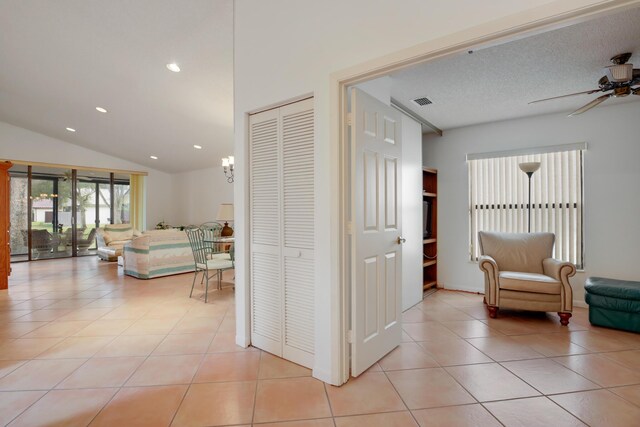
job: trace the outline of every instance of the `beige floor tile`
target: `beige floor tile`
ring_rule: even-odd
[[[174,328],[178,321],[178,319],[172,318],[164,318],[160,319],[140,319],[134,322],[122,335],[154,335],[167,334]]]
[[[406,408],[400,397],[384,373],[373,372],[360,375],[358,378],[352,378],[345,384],[340,387],[336,387],[327,385],[327,391],[334,416],[341,416],[382,412],[388,412],[405,410]]]
[[[528,360],[502,363],[502,365],[523,380],[544,394],[553,394],[601,388],[600,386],[588,380],[582,376],[554,361],[549,359],[534,359]]]
[[[95,418],[89,426],[93,427],[136,426],[160,427],[169,426],[188,388],[186,385],[143,387],[122,388]]]
[[[462,338],[474,338],[496,336],[503,336],[503,334],[496,330],[492,329],[484,323],[478,320],[461,320],[459,321],[446,321],[440,322],[446,327]]]
[[[83,307],[66,314],[58,319],[56,320],[62,321],[81,320],[85,320],[94,321],[99,319],[114,309],[110,307],[96,308],[85,308]]]
[[[450,366],[467,364],[484,363],[493,362],[493,360],[463,339],[457,338],[437,341],[417,342],[423,348],[442,366]]]
[[[410,412],[405,411],[403,412],[395,412],[379,414],[362,415],[345,417],[339,417],[335,418],[336,427],[409,427],[418,426]]]
[[[471,404],[473,405],[455,406],[418,410],[412,412],[421,427],[501,427],[501,424],[484,408],[478,404]]]
[[[237,353],[227,353],[207,354],[204,358],[193,380],[194,383],[229,381],[250,381],[258,379],[258,373],[260,362],[260,352],[239,352]]]
[[[113,320],[97,320],[92,322],[84,328],[75,333],[75,336],[117,336],[121,334],[129,327],[133,324],[134,320],[128,319],[117,319]]]
[[[44,395],[47,391],[13,391],[9,392],[0,392],[0,425],[5,426]]]
[[[485,407],[506,427],[526,426],[535,427],[562,426],[573,427],[585,426],[586,425],[572,415],[545,397],[535,397],[533,398],[519,399],[486,403]]]
[[[52,347],[38,355],[37,358],[42,359],[71,358],[86,358],[91,357],[108,344],[115,338],[112,337],[68,337]]]
[[[16,319],[16,323],[42,322],[46,322],[56,320],[72,311],[72,309],[53,309],[48,308],[44,309],[40,309],[20,317],[21,318]],[[0,336],[2,336],[2,332],[0,330]]]
[[[186,317],[188,318],[181,319],[170,332],[172,334],[215,334],[221,322],[221,319],[213,318],[191,317]]]
[[[6,323],[0,325],[0,338],[19,338],[48,324],[45,322],[26,322],[18,321],[20,322]]]
[[[206,353],[232,352],[249,351],[256,351],[257,349],[253,347],[244,348],[237,345],[235,341],[235,333],[223,332],[216,334]]]
[[[440,366],[431,356],[426,353],[424,349],[417,344],[412,342],[413,343],[402,343],[395,349],[378,362],[383,370],[387,371],[407,369],[427,368]]]
[[[91,323],[90,321],[53,321],[23,336],[23,338],[44,338],[67,337],[71,336]]]
[[[162,341],[165,337],[165,335],[144,335],[142,336],[120,336],[116,338],[96,353],[95,357],[111,357],[134,356],[149,356]]]
[[[101,388],[103,389],[63,390],[54,390],[49,392],[36,403],[14,420],[10,426],[15,427],[29,427],[39,425],[50,427],[71,427],[76,426],[85,427],[116,393],[117,389]]]
[[[572,370],[603,387],[611,387],[634,384],[640,384],[640,371],[629,369],[600,354],[589,354],[587,355],[578,355],[555,358],[553,360]]]
[[[151,356],[147,358],[126,383],[127,386],[147,386],[158,385],[187,384],[191,382],[195,374],[202,359],[203,355],[178,355],[174,356]]]
[[[34,338],[30,339],[18,339],[6,342],[0,349],[0,360],[9,360],[30,359],[35,357],[62,341],[62,338]]]
[[[480,402],[536,396],[541,394],[507,370],[498,364],[493,363],[491,364],[482,364],[447,367],[446,370],[469,392]]]
[[[255,405],[254,422],[269,422],[331,417],[331,412],[323,383],[313,378],[292,378],[286,379],[262,380],[258,382]]]
[[[311,376],[311,370],[305,367],[296,364],[278,357],[262,351],[261,355],[258,379],[265,379],[289,378],[296,377],[307,377]]]
[[[93,358],[89,360],[72,374],[59,384],[56,388],[61,389],[90,388],[113,387],[121,387],[127,380],[144,361],[144,357],[122,357],[120,358]]]
[[[631,386],[627,386],[621,387],[611,388],[608,390],[614,393],[628,401],[640,407],[640,385],[633,385]]]
[[[458,405],[473,403],[477,401],[442,368],[431,368],[389,372],[387,376],[409,409],[419,409],[443,406]]]
[[[620,397],[606,390],[595,390],[582,392],[550,396],[551,399],[585,423],[592,427],[627,427],[637,425],[640,418],[640,408],[624,400]]]
[[[579,331],[570,333],[570,337],[571,341],[589,350],[596,352],[603,352],[625,350],[633,349],[637,347],[634,342],[627,341],[623,341],[607,335],[590,330],[588,331]]]
[[[52,388],[84,363],[87,359],[65,359],[63,360],[33,360],[24,364],[0,380],[0,390],[44,390]]]
[[[521,344],[507,336],[500,337],[477,338],[469,339],[467,341],[494,360],[497,361],[507,361],[540,358],[545,357],[531,348]]]
[[[7,375],[12,372],[19,367],[26,363],[26,360],[3,360],[5,361],[0,361],[0,378],[1,378]]]
[[[518,335],[535,333],[539,332],[534,328],[526,324],[527,323],[520,319],[506,316],[503,312],[499,312],[499,317],[494,319],[490,318],[481,321],[486,324],[491,328],[500,332],[506,335]]]
[[[569,333],[551,333],[549,334],[533,334],[514,336],[509,337],[513,340],[525,346],[528,346],[534,350],[548,357],[560,356],[589,353],[589,350],[571,342]]]
[[[227,383],[194,384],[190,387],[171,425],[176,427],[205,426],[217,426],[247,423],[252,421],[256,382],[225,382]]]
[[[306,420],[294,421],[290,421],[270,423],[266,423],[254,424],[255,427],[319,427],[335,427],[334,420],[331,418],[326,418],[322,419]]]
[[[153,352],[153,355],[169,355],[192,354],[202,354],[206,352],[214,336],[213,334],[178,334],[176,335],[167,335],[166,337]]]
[[[633,350],[631,351],[625,351],[606,353],[602,354],[603,356],[615,361],[620,364],[628,368],[636,371],[640,371],[640,350]]]
[[[422,341],[437,340],[451,338],[459,338],[456,334],[448,329],[438,322],[433,321],[431,322],[403,324],[403,330],[415,341]]]
[[[402,313],[402,320],[403,324],[408,323],[420,323],[427,322],[433,319],[417,307],[414,307]]]

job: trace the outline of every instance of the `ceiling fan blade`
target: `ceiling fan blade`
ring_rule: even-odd
[[[607,94],[599,97],[590,102],[577,110],[568,115],[568,117],[570,117],[581,114],[593,108],[606,100],[612,96],[612,94]]]
[[[591,94],[602,91],[600,90],[602,89],[592,89],[594,90],[590,90],[582,92],[575,93],[559,96],[543,99],[538,100],[527,103],[529,104],[533,104],[546,101],[552,100],[569,97],[578,95],[587,94]]]

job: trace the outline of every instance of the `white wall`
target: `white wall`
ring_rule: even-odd
[[[402,113],[402,229],[403,237],[407,239],[403,246],[402,259],[403,282],[402,309],[406,310],[422,300],[423,290],[423,233],[422,226],[423,222],[422,191],[422,125]]]
[[[587,276],[601,276],[621,279],[640,280],[639,246],[640,238],[640,165],[640,144],[636,124],[640,115],[640,102],[625,104],[601,106],[579,116],[568,118],[563,114],[554,114],[467,127],[446,131],[443,137],[425,136],[423,147],[423,165],[437,168],[439,180],[438,201],[438,268],[439,280],[447,288],[483,292],[483,277],[476,263],[469,262],[468,184],[465,154],[581,142],[587,142],[588,148],[584,157],[584,217],[585,271],[579,273],[571,279],[575,301],[584,304],[584,282]]]
[[[237,331],[236,340],[240,345],[249,343],[247,268],[248,190],[246,169],[247,155],[246,145],[247,113],[271,105],[310,93],[314,94],[316,137],[316,255],[318,259],[316,267],[316,361],[313,372],[316,377],[335,384],[342,383],[342,370],[340,308],[336,303],[340,294],[339,245],[339,170],[337,161],[338,143],[331,132],[331,112],[336,110],[337,99],[331,99],[331,74],[421,43],[432,43],[420,48],[424,53],[438,45],[442,47],[524,25],[603,2],[599,0],[530,0],[526,2],[499,0],[484,2],[465,0],[442,2],[415,0],[382,1],[360,0],[341,1],[337,0],[314,1],[310,0],[244,0],[235,3],[234,110],[237,175],[235,188],[236,238],[237,259],[236,266]],[[412,53],[406,52],[394,60],[408,59]],[[468,29],[465,34],[442,38]]]
[[[221,166],[181,173],[173,174],[176,191],[175,202],[179,207],[175,224],[185,225],[192,224],[196,225],[210,221],[217,221],[216,217],[220,203],[233,203],[233,192],[234,184],[227,182]]]
[[[106,168],[141,171],[147,171],[147,203],[146,210],[147,228],[152,228],[159,222],[163,220],[172,224],[180,207],[174,201],[174,189],[173,180],[170,174],[145,167],[128,161],[91,150],[54,138],[0,121],[0,158],[16,160]]]

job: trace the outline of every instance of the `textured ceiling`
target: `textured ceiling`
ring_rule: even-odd
[[[550,113],[566,114],[579,108],[602,94],[585,95],[530,105],[529,101],[598,88],[597,81],[604,74],[603,67],[609,65],[609,58],[619,53],[633,52],[630,62],[640,69],[640,9],[634,9],[500,45],[477,50],[470,54],[464,53],[412,67],[392,74],[392,96],[407,107],[443,130],[482,123]],[[640,102],[640,96],[629,96],[621,99],[610,98],[598,108],[622,102]],[[415,106],[410,100],[426,95],[434,104],[422,107]]]
[[[233,6],[231,0],[201,0],[179,1],[172,0],[100,1],[74,0],[39,1],[3,0],[0,4],[0,59],[0,120],[98,151],[169,172],[175,172],[217,165],[220,158],[233,153]],[[172,74],[164,65],[177,62],[183,70]],[[108,109],[107,115],[96,112],[96,105]],[[76,128],[76,133],[66,132],[65,127]],[[201,145],[203,150],[194,150],[193,144]],[[159,160],[150,160],[150,155],[157,155]]]

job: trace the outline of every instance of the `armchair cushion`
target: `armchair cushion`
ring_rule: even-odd
[[[500,289],[524,292],[541,293],[555,295],[559,295],[561,292],[561,283],[548,276],[541,274],[505,271],[499,273],[499,285]]]
[[[111,241],[129,241],[133,239],[134,235],[134,230],[131,224],[109,224],[104,227],[105,235],[106,233]]]
[[[552,254],[555,237],[553,233],[513,233],[479,232],[480,236],[479,240],[481,247],[481,253],[492,257],[496,262],[500,271],[512,271],[544,274],[543,263],[544,259],[551,258]]]

